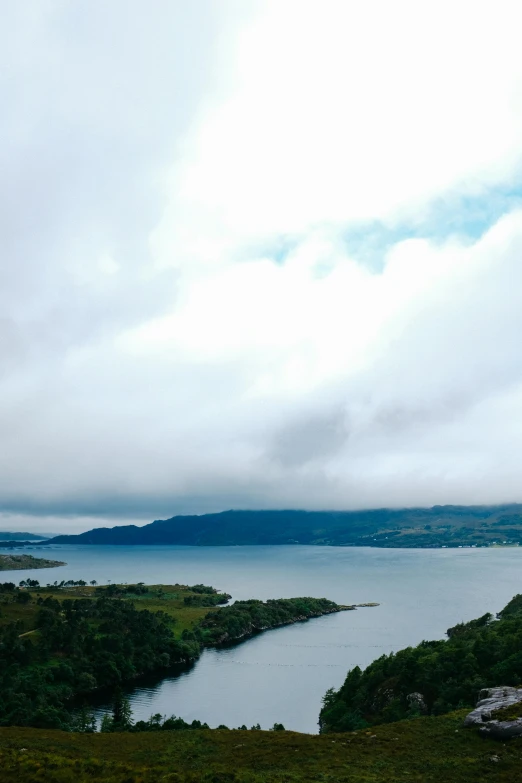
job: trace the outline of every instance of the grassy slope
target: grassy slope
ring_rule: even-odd
[[[145,609],[152,612],[157,611],[163,611],[175,620],[173,631],[176,638],[180,638],[184,629],[190,630],[210,612],[216,611],[216,608],[188,606],[184,604],[184,598],[197,595],[184,586],[180,585],[154,585],[149,587],[152,591],[161,589],[163,593],[162,597],[148,594],[130,599],[136,610]]]
[[[318,781],[325,783],[429,783],[477,783],[481,781],[512,783],[522,780],[522,740],[515,740],[505,745],[479,737],[475,730],[462,730],[464,712],[436,718],[422,718],[379,727],[373,733],[360,731],[355,734],[316,736],[285,732],[197,731],[79,735],[47,730],[9,728],[0,730],[0,766],[2,783],[25,783],[40,781],[58,783],[150,783],[154,781],[228,783],[296,783]]]

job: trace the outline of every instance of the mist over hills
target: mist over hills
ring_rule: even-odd
[[[48,538],[48,536],[43,535],[24,532],[16,532],[4,531],[0,530],[0,541],[37,541],[43,540]]]
[[[311,545],[409,547],[516,545],[522,544],[522,504],[507,504],[494,506],[435,506],[431,508],[379,509],[356,511],[252,510],[230,510],[212,514],[175,516],[165,520],[157,520],[141,527],[133,525],[94,529],[78,535],[60,535],[45,542],[51,544],[116,545],[188,545],[205,546],[306,544]]]

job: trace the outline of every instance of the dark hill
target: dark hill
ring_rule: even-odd
[[[43,540],[48,538],[47,536],[23,532],[15,532],[1,531],[0,529],[0,541],[37,541]]]
[[[62,535],[45,542],[54,544],[167,545],[268,545],[301,544],[356,546],[407,547],[476,546],[522,543],[522,505],[512,504],[499,506],[436,506],[431,508],[381,509],[358,511],[323,511],[277,510],[264,511],[234,510],[211,514],[172,517],[166,520],[157,520],[141,527],[132,525],[109,528],[98,528],[79,535]]]

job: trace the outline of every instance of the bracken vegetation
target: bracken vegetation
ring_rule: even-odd
[[[461,729],[464,712],[438,717],[418,718],[351,734],[315,736],[283,731],[161,731],[150,733],[78,734],[44,730],[11,728],[0,730],[0,766],[2,783],[172,783],[484,783],[516,783],[522,780],[522,740],[514,740],[505,745],[480,737],[476,731]]]

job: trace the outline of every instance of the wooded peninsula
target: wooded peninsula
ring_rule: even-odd
[[[49,728],[71,729],[75,723],[71,708],[73,699],[80,696],[85,699],[96,690],[112,688],[146,673],[167,671],[175,665],[195,662],[205,647],[234,643],[266,630],[331,613],[356,609],[352,605],[341,606],[327,599],[310,597],[261,601],[257,600],[239,601],[226,607],[231,596],[204,585],[115,585],[99,586],[94,582],[68,580],[42,587],[37,580],[27,579],[18,586],[11,582],[0,584],[0,724]]]

